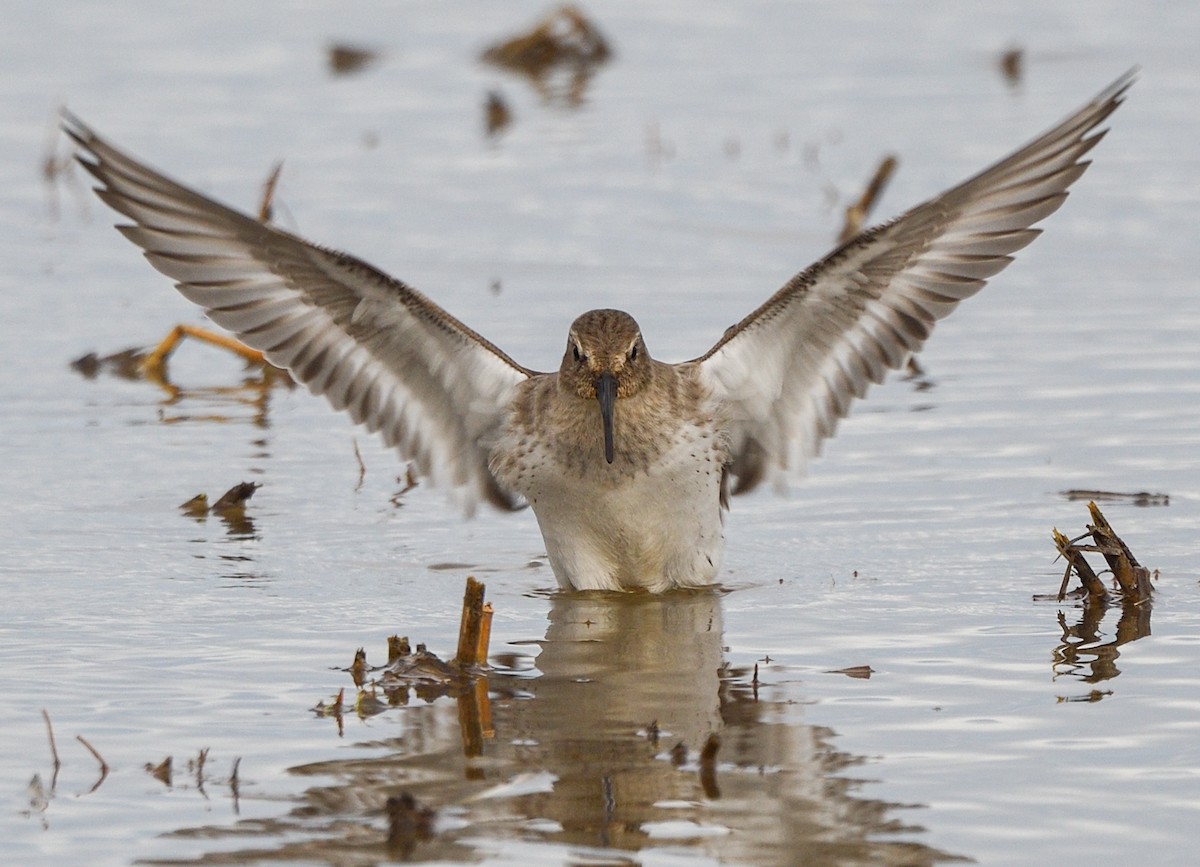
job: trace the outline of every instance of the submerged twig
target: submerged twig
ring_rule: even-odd
[[[720,747],[720,737],[714,733],[709,735],[702,749],[699,762],[699,773],[701,785],[706,797],[712,800],[720,798],[720,791],[716,779],[716,757]]]

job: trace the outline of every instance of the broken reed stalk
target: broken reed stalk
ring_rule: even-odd
[[[1120,589],[1123,603],[1139,603],[1150,600],[1153,589],[1149,570],[1139,564],[1126,544],[1115,532],[1093,500],[1088,507],[1093,522],[1087,525],[1088,532],[1074,539],[1069,539],[1055,528],[1052,535],[1059,553],[1068,563],[1058,595],[1059,602],[1065,598],[1067,585],[1072,571],[1078,574],[1089,600],[1108,600],[1108,593],[1104,583],[1085,560],[1084,552],[1096,552],[1103,556]],[[1079,540],[1091,537],[1092,545],[1080,545]]]
[[[482,666],[486,664],[491,622],[493,612],[492,605],[484,603],[485,585],[468,575],[464,597],[457,653],[455,659],[455,664],[460,667],[475,666]]]
[[[1065,598],[1067,586],[1072,570],[1078,575],[1090,598],[1105,600],[1108,595],[1103,582],[1099,578],[1085,559],[1082,552],[1073,541],[1056,529],[1052,529],[1053,539],[1060,554],[1068,564],[1058,596],[1059,602]]]
[[[1149,598],[1151,591],[1149,571],[1140,565],[1125,543],[1115,532],[1094,501],[1089,503],[1089,510],[1092,520],[1088,527],[1097,548],[1104,557],[1123,592],[1139,600]]]
[[[387,639],[388,647],[388,665],[390,666],[403,656],[407,656],[412,652],[408,638],[396,635],[392,635]]]
[[[720,737],[714,733],[709,735],[702,749],[699,762],[699,773],[701,785],[706,797],[712,800],[720,798],[720,791],[716,778],[716,758],[721,744]]]

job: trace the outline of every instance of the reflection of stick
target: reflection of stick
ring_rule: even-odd
[[[239,772],[241,757],[239,756],[234,760],[230,777],[228,782],[230,787],[233,803],[233,807],[235,815],[240,814],[239,798],[240,794],[239,789],[240,785],[239,776]]]
[[[482,755],[484,738],[490,739],[496,735],[492,722],[486,677],[478,677],[469,689],[457,696],[457,703],[461,738],[465,757],[472,758]]]
[[[702,749],[699,764],[700,781],[706,797],[714,800],[720,798],[720,792],[716,779],[716,757],[720,747],[720,737],[714,733],[709,736]]]
[[[846,208],[844,225],[839,235],[838,243],[846,243],[860,232],[866,219],[898,165],[897,159],[892,155],[887,155],[881,161],[859,200]]]

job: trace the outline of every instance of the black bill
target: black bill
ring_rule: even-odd
[[[604,372],[596,380],[594,386],[601,413],[603,427],[605,455],[606,461],[611,464],[614,459],[614,411],[618,385],[616,377],[611,372]]]

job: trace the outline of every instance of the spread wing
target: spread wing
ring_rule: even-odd
[[[517,499],[499,485],[488,469],[488,442],[497,430],[514,389],[533,374],[414,289],[353,257],[318,246],[224,206],[156,172],[105,142],[75,117],[64,114],[64,129],[79,146],[78,161],[101,182],[96,192],[110,206],[134,222],[117,228],[144,251],[152,266],[175,280],[180,293],[204,308],[211,319],[328,400],[414,462],[422,475],[451,490],[468,511],[482,498],[501,508],[517,508]]]
[[[791,280],[770,299],[726,333],[710,351],[696,361],[703,380],[732,416],[734,457],[730,470],[736,477],[735,493],[747,491],[768,475],[778,481],[786,471],[803,465],[867,389],[921,348],[935,324],[1012,261],[1011,254],[1029,244],[1041,231],[1030,227],[1061,207],[1069,188],[1091,164],[1084,157],[1106,134],[1095,129],[1119,106],[1134,77],[1131,71],[1062,123],[979,174],[888,223],[864,232]]]

